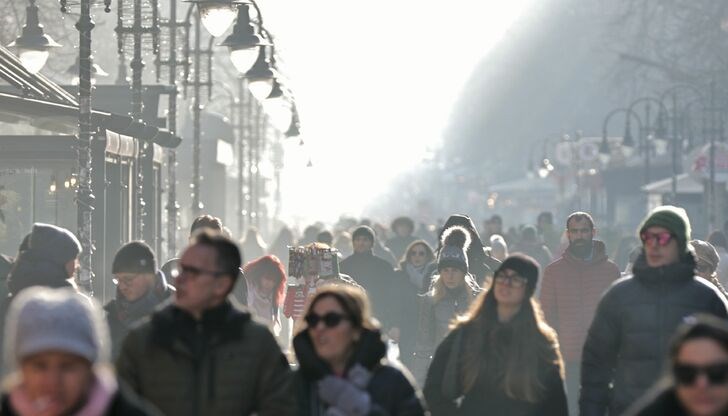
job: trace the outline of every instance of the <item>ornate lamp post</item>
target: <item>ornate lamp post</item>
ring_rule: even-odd
[[[91,260],[93,252],[92,229],[92,218],[94,198],[91,179],[91,142],[94,131],[91,119],[92,106],[91,83],[92,60],[91,55],[91,33],[95,25],[91,17],[91,0],[80,0],[80,15],[76,27],[79,32],[79,100],[78,167],[76,198],[78,207],[77,214],[77,234],[83,250],[80,256],[79,286],[88,293],[92,294],[93,273]],[[60,0],[61,12],[66,13],[68,9],[67,0]],[[104,0],[105,12],[110,12],[111,0]]]

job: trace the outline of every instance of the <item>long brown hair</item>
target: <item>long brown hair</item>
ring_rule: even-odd
[[[563,364],[555,331],[547,325],[538,302],[529,296],[523,303],[520,310],[513,318],[510,324],[513,329],[512,341],[505,359],[505,376],[501,386],[508,397],[533,403],[541,400],[545,392],[545,387],[539,379],[539,370],[544,362],[550,365],[557,364],[562,377],[564,373]],[[470,307],[469,313],[455,323],[455,327],[464,332],[460,369],[463,392],[467,393],[473,386],[482,367],[483,349],[488,341],[489,334],[498,321],[497,306],[494,291],[490,289],[480,294]]]

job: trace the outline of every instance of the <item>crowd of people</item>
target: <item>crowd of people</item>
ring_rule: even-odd
[[[725,229],[713,231],[705,241],[693,239],[690,221],[683,208],[663,205],[647,215],[633,237],[625,236],[611,253],[599,236],[596,222],[588,212],[574,212],[557,225],[551,213],[539,214],[535,224],[505,230],[500,216],[489,217],[481,231],[468,215],[453,215],[437,227],[418,226],[408,217],[396,218],[388,228],[369,221],[351,221],[330,231],[320,226],[308,226],[297,240],[295,232],[284,226],[269,247],[254,228],[237,244],[219,218],[203,214],[190,225],[189,243],[179,255],[162,262],[145,242],[131,240],[119,249],[108,272],[117,289],[115,298],[102,307],[94,297],[80,292],[74,281],[82,246],[71,231],[49,224],[36,224],[20,243],[16,258],[3,257],[10,264],[0,294],[3,341],[1,415],[327,415],[423,415],[582,416],[653,415],[728,416],[728,293],[724,290],[728,265]]]

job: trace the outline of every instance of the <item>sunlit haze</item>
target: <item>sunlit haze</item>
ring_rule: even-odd
[[[341,214],[360,215],[365,204],[387,187],[392,178],[420,162],[427,151],[437,147],[455,102],[478,62],[487,59],[487,53],[506,33],[517,17],[525,11],[534,0],[425,2],[412,0],[373,2],[267,0],[260,2],[267,24],[277,36],[276,41],[285,60],[284,69],[293,82],[302,122],[304,146],[299,146],[298,139],[286,144],[287,157],[283,188],[285,220],[300,222],[315,220],[333,221]],[[307,169],[309,157],[314,165]]]

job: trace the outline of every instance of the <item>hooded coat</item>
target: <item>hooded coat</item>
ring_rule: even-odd
[[[723,318],[728,317],[728,305],[723,297],[713,285],[694,274],[695,261],[691,253],[686,253],[679,262],[658,268],[649,268],[643,252],[634,264],[633,275],[619,279],[608,289],[599,303],[583,349],[581,375],[580,416],[620,415],[658,380],[669,346],[669,342],[674,332],[685,317],[700,313],[707,313]]]
[[[383,360],[386,354],[386,347],[379,332],[364,329],[346,371],[358,363],[370,372],[371,378],[365,388],[371,399],[372,407],[369,415],[414,416],[425,414],[421,396],[408,376],[395,366]],[[333,373],[329,365],[317,356],[308,332],[304,330],[294,338],[293,344],[300,367],[294,377],[294,387],[298,401],[298,416],[323,416],[327,414],[325,405],[318,396],[316,383],[324,377]]]
[[[565,362],[578,362],[581,358],[581,353],[588,329],[602,295],[620,275],[619,267],[607,258],[604,242],[594,240],[593,245],[593,253],[590,259],[585,260],[577,257],[568,250],[558,259],[544,269],[540,297],[543,312],[548,323],[558,334],[562,354]]]
[[[470,273],[475,277],[478,284],[482,284],[485,277],[493,272],[501,264],[498,260],[491,257],[485,252],[485,248],[473,221],[469,216],[460,214],[450,216],[442,228],[438,240],[438,246],[436,252],[436,256],[442,248],[442,234],[448,229],[454,226],[460,226],[464,228],[469,232],[471,242],[467,251]],[[433,277],[437,270],[435,266],[431,271],[429,280],[423,283],[423,287],[429,287]]]

